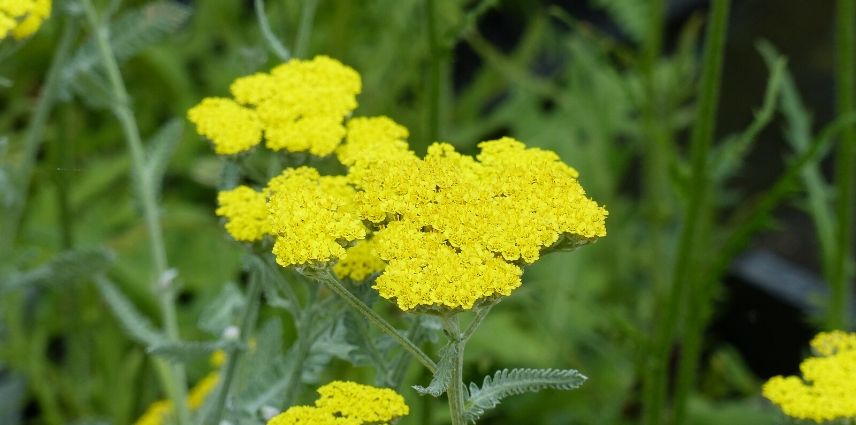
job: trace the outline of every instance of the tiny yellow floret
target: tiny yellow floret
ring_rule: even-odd
[[[362,282],[371,275],[381,271],[385,268],[386,264],[378,255],[373,238],[365,240],[357,241],[355,245],[347,249],[345,255],[339,259],[332,270],[339,279],[349,278],[354,282]]]
[[[231,190],[218,192],[218,207],[215,212],[219,216],[225,217],[227,221],[225,226],[228,233],[238,241],[251,242],[260,240],[267,234],[271,234],[269,216],[265,194],[246,186],[239,186]]]
[[[818,356],[805,359],[800,366],[802,377],[790,376],[786,377],[778,376],[772,378],[764,384],[762,391],[764,396],[780,407],[786,415],[800,419],[821,422],[845,419],[856,419],[856,333],[847,333],[839,331],[818,334],[811,343]]]

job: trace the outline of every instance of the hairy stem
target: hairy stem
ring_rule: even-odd
[[[151,180],[145,170],[145,156],[137,123],[130,106],[129,96],[109,41],[108,28],[100,23],[91,0],[81,0],[99,53],[103,68],[106,72],[114,98],[112,110],[122,128],[131,158],[132,166],[132,176],[135,184],[136,194],[141,207],[149,242],[149,246],[153,262],[154,277],[153,282],[154,290],[158,297],[163,323],[167,336],[172,341],[179,341],[179,332],[174,297],[174,291],[169,281],[168,265],[162,231],[158,216],[156,193]],[[183,365],[170,365],[170,382],[165,383],[178,412],[178,421],[180,425],[190,423],[190,415],[186,404],[187,386]]]
[[[301,11],[301,15],[297,33],[295,40],[294,53],[295,57],[302,58],[307,54],[309,39],[314,23],[314,17],[318,4],[318,0],[304,0]]]
[[[213,409],[210,413],[210,418],[203,423],[214,425],[219,424],[222,414],[240,358],[242,347],[246,345],[250,333],[254,326],[258,311],[261,299],[261,276],[254,276],[251,280],[247,293],[246,304],[240,322],[240,338],[241,344],[236,344],[227,350],[226,362],[220,383],[217,392]]]
[[[273,32],[270,27],[268,18],[265,11],[264,0],[254,0],[254,6],[259,27],[269,49],[282,61],[287,61],[290,57],[290,53],[286,47],[282,44],[278,38]]]
[[[322,271],[321,274],[314,278],[326,285],[330,290],[345,300],[350,306],[383,332],[392,337],[406,350],[412,355],[432,373],[436,373],[436,364],[433,360],[411,341],[399,333],[399,331],[355,296],[348,290],[328,271]]]
[[[7,258],[16,241],[20,224],[25,207],[33,170],[38,152],[42,143],[45,129],[61,88],[60,83],[63,68],[69,56],[80,27],[75,16],[66,16],[63,21],[63,29],[52,59],[41,94],[38,98],[36,106],[30,119],[23,139],[24,154],[15,173],[18,179],[16,195],[12,202],[10,210],[2,220],[2,236],[0,236],[0,257]]]
[[[465,415],[464,417],[465,390],[463,379],[463,367],[464,353],[466,342],[460,329],[457,316],[453,313],[452,315],[443,317],[443,324],[452,345],[448,352],[451,357],[452,368],[450,381],[447,390],[447,396],[450,408],[451,420],[452,425],[466,425]]]
[[[837,235],[832,256],[830,279],[831,291],[826,325],[827,329],[843,329],[848,327],[850,320],[849,308],[852,296],[852,285],[850,278],[852,259],[853,217],[856,200],[854,196],[854,170],[856,159],[856,126],[851,124],[842,131],[838,149],[836,168],[837,204]],[[856,49],[856,29],[854,23],[856,8],[853,0],[838,0],[836,12],[837,26],[836,40],[837,48],[836,80],[837,86],[837,107],[839,116],[854,112],[854,98],[856,87],[856,64],[854,64],[854,49]]]
[[[684,222],[677,249],[678,256],[673,269],[671,287],[665,308],[664,316],[656,336],[649,378],[653,381],[648,387],[645,396],[644,423],[648,425],[660,424],[665,403],[668,372],[669,356],[678,325],[680,308],[686,300],[686,292],[690,283],[693,263],[696,259],[694,248],[698,239],[707,202],[707,173],[708,153],[713,140],[719,91],[730,0],[714,0],[711,20],[708,28],[704,59],[704,66],[700,85],[698,114],[691,134],[691,166],[693,171],[689,203],[684,216]],[[676,394],[676,403],[682,403],[686,394]]]

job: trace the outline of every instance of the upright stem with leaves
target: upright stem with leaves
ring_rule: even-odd
[[[450,361],[451,367],[450,380],[447,390],[447,394],[450,410],[452,425],[466,425],[465,415],[464,417],[465,388],[463,382],[463,367],[464,353],[466,342],[465,335],[461,332],[457,316],[455,313],[442,318],[445,330],[450,341],[450,345],[447,354],[451,356]]]
[[[153,288],[158,298],[164,327],[168,338],[172,341],[179,341],[179,331],[174,298],[175,296],[171,281],[161,226],[159,221],[156,191],[151,179],[146,171],[144,150],[136,120],[130,106],[130,99],[109,40],[108,28],[98,17],[91,0],[81,0],[113,96],[112,103],[112,111],[121,125],[131,158],[133,179],[137,197],[140,204],[149,241],[149,246],[153,261]],[[179,424],[190,424],[190,415],[186,404],[187,388],[185,373],[183,366],[175,364],[163,368],[167,373],[165,386],[176,408]]]
[[[666,396],[666,387],[671,348],[678,325],[681,307],[687,299],[686,293],[691,283],[693,264],[697,260],[696,251],[703,218],[706,214],[704,209],[707,202],[708,154],[714,135],[716,109],[718,98],[730,0],[714,0],[711,19],[708,27],[704,57],[704,66],[699,89],[697,118],[691,134],[691,156],[692,176],[690,186],[690,199],[684,215],[684,223],[677,248],[677,255],[672,276],[672,283],[660,327],[657,333],[648,378],[652,382],[646,386],[644,416],[644,423],[650,425],[661,424]],[[687,395],[676,395],[676,401]]]
[[[843,129],[840,139],[836,163],[837,211],[837,231],[833,250],[830,275],[831,293],[826,323],[827,329],[842,329],[848,327],[851,318],[849,309],[852,297],[851,269],[853,262],[853,218],[856,199],[854,192],[854,181],[856,174],[856,127],[850,124]],[[838,0],[836,9],[837,29],[836,97],[838,114],[843,115],[853,112],[856,108],[854,98],[856,94],[856,29],[856,7],[853,0]]]

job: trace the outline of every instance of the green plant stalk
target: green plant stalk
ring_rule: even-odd
[[[463,369],[464,353],[466,342],[459,326],[457,315],[453,313],[451,315],[442,317],[444,327],[452,345],[447,353],[452,356],[451,360],[452,366],[450,381],[447,390],[447,396],[450,408],[451,420],[451,425],[465,425],[465,390],[463,380]]]
[[[436,5],[434,0],[425,0],[425,6],[426,32],[429,55],[429,71],[427,93],[427,122],[426,143],[432,143],[437,141],[440,135],[440,91],[441,69],[442,54],[439,43],[438,37],[436,17]]]
[[[352,308],[363,316],[370,322],[382,331],[395,339],[398,344],[412,355],[424,366],[434,374],[436,371],[436,363],[416,345],[404,336],[399,333],[398,330],[370,308],[344,287],[327,269],[317,279],[327,286],[330,290],[345,300]]]
[[[407,371],[411,360],[408,352],[401,352],[393,366],[391,380],[392,388],[400,389],[403,384],[405,377]],[[422,318],[417,316],[413,321],[407,333],[406,338],[418,346],[420,345],[424,333],[422,330]]]
[[[715,0],[713,4],[712,15],[707,34],[707,43],[705,47],[703,72],[700,86],[698,115],[692,130],[691,143],[691,161],[693,174],[690,189],[690,200],[684,216],[684,222],[677,249],[678,256],[674,265],[671,288],[668,297],[663,319],[657,333],[648,378],[652,382],[647,387],[644,396],[644,423],[648,425],[660,424],[665,403],[669,356],[677,328],[681,304],[685,301],[695,255],[695,248],[708,191],[707,176],[708,153],[713,139],[724,49],[730,0]]]
[[[856,200],[854,193],[854,182],[856,162],[856,126],[850,124],[842,132],[838,148],[836,168],[836,184],[838,192],[837,203],[837,235],[832,258],[832,266],[830,280],[831,289],[826,328],[831,329],[844,329],[850,325],[850,307],[852,295],[852,285],[850,278],[852,259],[853,217]],[[836,95],[838,115],[854,112],[854,96],[856,96],[856,64],[854,64],[854,50],[856,50],[856,18],[854,0],[838,0],[836,10],[837,28],[836,37],[837,53],[836,76],[837,88]]]
[[[309,41],[313,26],[315,13],[318,5],[318,0],[304,0],[301,10],[300,22],[299,22],[297,34],[295,39],[294,56],[298,58],[303,58],[307,53]]]
[[[378,349],[365,322],[357,320],[357,331],[359,335],[365,342],[367,351],[376,370],[376,375],[383,378],[377,380],[379,384],[386,387],[392,385],[390,370],[387,365],[385,359]]]
[[[115,100],[113,111],[122,128],[131,158],[132,166],[132,173],[138,198],[141,206],[149,241],[149,246],[153,260],[154,282],[154,290],[157,295],[167,337],[172,341],[179,341],[179,331],[173,291],[163,279],[167,276],[168,266],[162,231],[158,217],[156,194],[151,181],[145,170],[145,157],[141,139],[135,118],[130,108],[130,100],[116,60],[109,42],[106,28],[100,24],[91,0],[81,0],[97,46],[102,64],[106,72]],[[177,411],[179,425],[190,424],[190,414],[186,403],[187,385],[183,365],[169,365],[169,382],[164,383]]]
[[[307,301],[296,323],[297,334],[297,338],[295,342],[297,350],[295,354],[294,360],[286,378],[287,385],[282,398],[285,406],[291,406],[297,390],[300,385],[300,374],[303,364],[310,352],[314,336],[311,331],[311,325],[318,306],[315,305],[318,297],[318,287],[316,284],[314,288],[310,288]]]
[[[217,390],[214,406],[210,413],[210,418],[203,423],[207,424],[218,425],[222,416],[223,409],[225,405],[240,359],[241,354],[248,341],[248,337],[254,326],[261,300],[261,277],[256,277],[251,280],[247,293],[247,301],[240,322],[240,340],[241,344],[236,344],[227,350],[226,362],[220,383]]]
[[[24,153],[16,173],[19,180],[17,187],[18,195],[3,220],[3,233],[0,237],[0,255],[4,258],[9,258],[10,251],[15,244],[25,206],[37,154],[43,141],[44,131],[58,96],[62,77],[62,70],[69,56],[79,29],[79,25],[76,17],[66,16],[63,20],[63,28],[59,42],[54,52],[41,95],[38,99],[33,113],[29,121],[23,141]]]
[[[270,27],[266,12],[265,11],[264,0],[255,0],[254,5],[256,15],[260,30],[270,50],[282,61],[286,61],[290,59],[290,53],[273,32]]]

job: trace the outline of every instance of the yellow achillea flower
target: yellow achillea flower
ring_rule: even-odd
[[[17,39],[23,39],[35,33],[51,13],[52,4],[52,0],[0,0],[0,40],[7,38],[10,34]]]
[[[225,226],[228,233],[238,241],[251,242],[260,240],[267,234],[271,234],[265,194],[246,186],[239,186],[231,190],[218,192],[218,207],[215,212],[219,216],[225,217],[227,221]]]
[[[301,167],[296,169],[288,169],[270,181],[266,189],[270,218],[271,230],[275,237],[273,251],[279,264],[285,266],[324,263],[343,256],[345,252],[343,245],[366,236],[366,230],[354,207],[354,191],[343,176],[322,176],[312,167]]]
[[[349,120],[347,124],[346,144],[340,145],[336,152],[338,160],[346,166],[353,167],[359,163],[360,165],[385,160],[394,160],[401,156],[414,156],[409,149],[407,141],[409,134],[407,129],[385,116],[377,117],[356,117]]]
[[[410,310],[414,308],[464,310],[472,309],[478,301],[497,296],[507,296],[521,284],[521,268],[506,262],[484,249],[472,248],[455,249],[446,242],[441,234],[434,232],[424,232],[407,222],[392,222],[385,228],[378,231],[376,235],[379,256],[389,262],[383,273],[377,278],[374,287],[382,297],[394,300],[401,310]]]
[[[260,142],[262,137],[262,123],[254,110],[244,107],[230,99],[213,97],[205,99],[199,104],[188,111],[188,119],[195,124],[199,134],[209,139],[213,143],[216,154],[229,155],[240,153],[249,150]]]
[[[294,406],[268,421],[267,425],[289,425],[304,424],[327,425],[357,425],[385,423],[409,414],[409,408],[405,403],[403,397],[391,389],[374,387],[345,381],[334,381],[317,389],[320,395],[313,406]]]
[[[188,407],[192,410],[198,410],[204,403],[207,397],[216,387],[219,380],[219,372],[211,372],[194,386],[190,391],[188,395],[187,402]],[[133,424],[136,425],[163,425],[167,423],[167,419],[173,411],[173,404],[171,400],[160,400],[151,404],[144,414]]]
[[[260,73],[237,79],[231,86],[232,93],[239,102],[255,107],[264,125],[267,147],[274,150],[287,150],[293,152],[307,151],[318,156],[324,156],[333,152],[346,134],[343,120],[357,107],[356,96],[361,90],[361,80],[358,73],[334,59],[324,56],[319,56],[311,60],[294,59],[276,67],[269,73]]]
[[[504,138],[480,144],[481,153],[475,158],[457,153],[451,145],[439,143],[430,146],[424,159],[405,155],[390,161],[375,160],[355,174],[349,171],[349,179],[359,190],[357,196],[361,216],[365,219],[380,224],[378,253],[389,265],[374,285],[383,297],[394,299],[401,309],[471,309],[478,301],[495,296],[505,296],[520,285],[520,265],[536,261],[544,250],[558,244],[577,246],[604,236],[607,211],[589,198],[577,180],[578,173],[560,161],[554,152],[528,148],[516,140]]]
[[[835,332],[819,333],[810,344],[818,356],[805,359],[800,366],[803,377],[790,376],[786,377],[776,376],[765,383],[762,390],[764,396],[779,406],[789,416],[800,419],[821,422],[842,419],[856,419],[856,333]]]
[[[339,279],[349,278],[355,282],[361,282],[372,274],[383,270],[386,264],[378,255],[376,251],[375,244],[373,239],[359,241],[353,246],[347,249],[344,256],[340,258],[333,268],[333,271]]]

